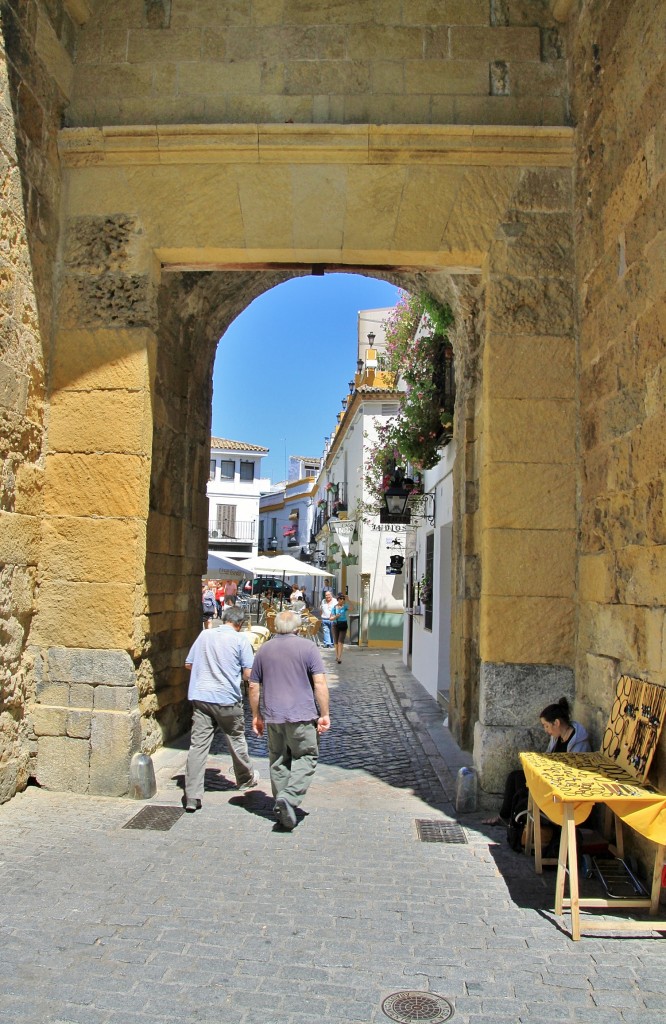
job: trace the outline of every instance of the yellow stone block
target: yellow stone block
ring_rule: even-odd
[[[646,606],[663,606],[666,589],[666,545],[653,546],[629,545],[616,552],[617,587],[619,599],[623,604]]]
[[[450,35],[451,55],[454,60],[469,58],[480,60],[539,60],[541,45],[539,27],[510,27],[472,28],[465,26],[453,26]]]
[[[56,515],[118,517],[147,516],[150,466],[149,459],[136,456],[113,454],[93,455],[71,454],[50,454],[46,459],[44,494],[44,507],[47,514]]]
[[[389,167],[363,167],[351,166],[348,173],[348,198],[344,229],[344,244],[346,249],[392,248],[399,206],[406,178],[406,169]]]
[[[15,503],[15,511],[21,514],[31,516],[41,515],[43,507],[43,470],[41,466],[37,466],[31,463],[22,463],[18,468],[16,474]]]
[[[600,603],[609,603],[614,599],[616,590],[614,556],[603,552],[595,554],[581,556],[579,563],[579,592],[581,600]]]
[[[48,71],[55,79],[66,98],[70,99],[72,92],[74,70],[72,61],[67,51],[60,41],[47,16],[44,11],[38,10],[37,29],[35,41],[35,49]]]
[[[39,559],[40,541],[40,531],[38,516],[24,515],[0,510],[0,564],[7,565],[36,565]]]
[[[520,173],[516,167],[492,166],[466,169],[449,221],[445,226],[447,245],[452,249],[485,254],[496,230],[497,224],[504,215],[508,201],[517,184]]]
[[[379,25],[371,21],[358,27],[349,35],[347,45],[347,58],[361,60],[386,59],[401,60],[407,58],[421,58],[423,54],[423,41],[422,32],[419,28],[413,27]]]
[[[151,397],[149,391],[74,391],[66,390],[54,393],[51,399],[48,426],[48,450],[52,452],[114,452],[132,454],[150,455],[152,446],[152,422]]]
[[[279,167],[245,166],[238,169],[238,186],[245,236],[246,246],[292,246],[293,226],[298,219],[298,213],[293,207],[294,198],[291,185],[291,174],[288,167]],[[315,231],[314,225],[310,230]]]
[[[406,93],[413,93],[433,95],[487,95],[489,78],[488,60],[478,59],[478,55],[470,55],[477,59],[461,60],[406,60],[404,69],[405,89]]]
[[[346,170],[342,165],[322,166],[309,165],[305,167],[294,167],[292,171],[292,182],[293,194],[298,197],[297,208],[298,213],[294,229],[294,243],[297,247],[304,248],[314,246],[331,249],[341,249],[343,242],[343,232],[346,198]],[[322,203],[324,203],[327,211],[326,217],[321,217]]]
[[[179,94],[183,96],[251,94],[258,94],[261,90],[261,63],[258,59],[254,61],[198,62],[184,63],[180,64],[178,82]]]
[[[480,505],[485,529],[506,527],[512,529],[576,529],[576,497],[575,474],[572,466],[564,465],[503,463],[495,463],[484,467],[480,484]]]
[[[485,412],[486,424],[484,436],[485,458],[486,462],[573,463],[575,459],[575,432],[576,424],[574,401],[537,399],[496,399],[491,397],[487,400]]]
[[[572,665],[574,660],[574,645],[575,625],[574,602],[565,598],[533,597],[506,597],[483,595],[480,604],[480,656],[483,661],[525,664]]]
[[[552,337],[522,335],[518,336],[492,334],[487,340],[484,351],[484,387],[486,394],[495,398],[534,399],[570,399],[574,398],[576,377],[575,364],[575,347],[573,339],[559,336]]]
[[[136,202],[125,175],[114,168],[82,166],[68,172],[68,186],[64,199],[67,217],[99,215],[132,209]]]
[[[39,646],[54,646],[103,649],[131,649],[133,635],[135,590],[134,586],[115,583],[80,583],[45,580],[40,589],[38,609],[31,636],[32,641]]]
[[[52,372],[52,387],[53,391],[66,389],[87,391],[97,389],[120,389],[137,390],[149,387],[153,377],[157,343],[154,332],[144,329],[109,329],[89,330],[71,329],[58,331],[54,348]]]
[[[576,551],[574,531],[493,529],[484,531],[482,543],[482,592],[487,595],[557,597],[573,598],[575,587]]]
[[[166,167],[157,166],[134,168],[127,172],[137,194],[142,196],[142,221],[157,245],[170,246],[202,246],[210,243],[219,246],[243,246],[245,239],[244,227],[238,188],[238,177],[246,172],[216,164],[201,166],[191,163],[196,154],[186,148],[175,148],[176,139],[171,141],[180,162]]]
[[[41,565],[43,579],[104,583],[138,583],[143,579],[145,558],[145,524],[136,520],[128,520],[93,518],[61,518],[45,519],[43,524]]]
[[[447,225],[465,172],[461,167],[410,167],[407,173],[394,236],[395,244],[402,249],[422,250],[426,249],[439,250],[445,237]]]

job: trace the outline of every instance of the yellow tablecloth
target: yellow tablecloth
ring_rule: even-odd
[[[530,752],[519,754],[529,789],[538,807],[554,822],[561,825],[564,820],[564,804],[573,804],[575,821],[578,825],[587,819],[595,803],[604,803],[630,827],[651,841],[662,845],[666,844],[666,794],[659,793],[641,784],[622,768],[601,753],[565,754],[541,754]]]

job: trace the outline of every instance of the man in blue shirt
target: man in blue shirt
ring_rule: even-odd
[[[275,617],[276,636],[269,643],[262,645],[255,658],[250,678],[249,697],[255,734],[262,736],[267,726],[270,773],[276,818],[284,828],[291,831],[297,823],[295,808],[300,805],[312,780],[318,760],[318,736],[330,729],[328,688],[321,655],[315,643],[293,634],[301,624],[301,616],[293,611],[283,611]],[[260,710],[260,695],[263,695],[263,714]]]
[[[223,612],[223,624],[220,628],[202,631],[193,645],[186,659],[186,666],[191,672],[188,696],[193,706],[191,742],[187,760],[185,784],[185,811],[193,812],[200,808],[203,796],[205,769],[213,737],[218,727],[223,731],[232,760],[238,788],[243,791],[254,788],[260,781],[259,773],[255,771],[250,760],[245,732],[241,684],[249,679],[254,655],[249,639],[242,630],[246,620],[245,612],[240,607],[230,607]]]

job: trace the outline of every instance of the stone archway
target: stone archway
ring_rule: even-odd
[[[198,621],[189,596],[205,559],[205,496],[212,360],[219,334],[253,296],[288,276],[324,267],[371,272],[410,287],[417,281],[457,305],[459,378],[466,382],[458,416],[459,461],[454,581],[454,727],[465,742],[480,711],[484,750],[507,739],[502,703],[505,686],[529,691],[525,674],[570,673],[573,659],[573,600],[559,567],[573,560],[574,491],[573,386],[570,189],[571,134],[567,129],[328,126],[256,126],[69,129],[59,136],[66,192],[62,277],[56,318],[46,470],[42,584],[32,638],[42,663],[38,776],[45,785],[112,794],[125,792],[129,757],[141,744],[149,750],[183,726],[183,655]],[[526,566],[535,544],[541,545],[543,568],[536,584]],[[519,571],[507,573],[506,550],[510,549]],[[560,515],[538,516],[544,504]]]

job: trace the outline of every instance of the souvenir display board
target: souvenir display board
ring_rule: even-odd
[[[531,752],[520,755],[530,793],[538,806],[555,823],[563,825],[565,805],[571,806],[574,821],[578,825],[587,819],[595,803],[604,803],[623,821],[651,841],[666,845],[666,794],[659,794],[653,787],[642,784],[622,766],[612,762],[603,753],[541,754]]]
[[[666,687],[651,683],[625,675],[621,677],[617,685],[616,695],[602,742],[601,751],[609,760],[622,767],[636,779],[643,781],[647,776],[666,716]]]

